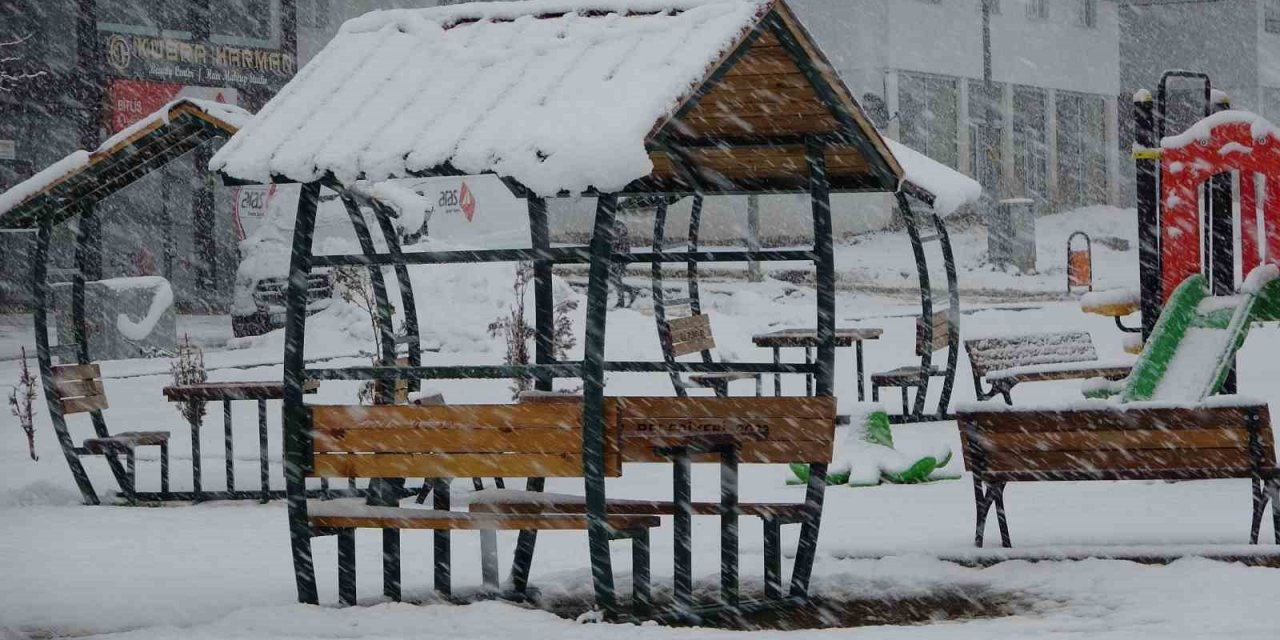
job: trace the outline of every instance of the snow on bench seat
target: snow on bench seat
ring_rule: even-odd
[[[1134,362],[1133,358],[1106,361],[1096,360],[1077,362],[1061,362],[1020,366],[987,372],[986,377],[988,381],[1004,379],[1016,379],[1023,382],[1029,381],[1079,378],[1081,373],[1094,374],[1088,377],[1100,377],[1105,378],[1113,376],[1123,377],[1129,374]]]

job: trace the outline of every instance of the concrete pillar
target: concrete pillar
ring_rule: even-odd
[[[1106,168],[1107,190],[1107,203],[1113,206],[1121,206],[1121,168],[1118,109],[1120,104],[1117,96],[1108,96],[1104,98],[1105,139],[1104,144]]]
[[[1045,116],[1046,146],[1046,196],[1053,211],[1057,211],[1059,200],[1058,169],[1058,143],[1057,90],[1049,87],[1046,91]]]
[[[1007,83],[1002,86],[1000,109],[1002,114],[1001,147],[1001,193],[997,195],[1001,199],[1016,197],[1021,197],[1025,195],[1023,185],[1016,183],[1016,178],[1013,137],[1014,133],[1013,117],[1014,103],[1014,94],[1013,85]]]
[[[893,140],[901,140],[900,127],[900,119],[895,117],[899,111],[899,80],[897,71],[890,69],[885,71],[884,83],[885,89],[885,101],[890,120],[886,133]]]
[[[747,225],[746,244],[749,251],[759,251],[761,247],[760,234],[759,195],[748,195],[747,200]],[[753,282],[761,282],[763,278],[761,263],[757,261],[751,261],[748,265],[748,281]]]
[[[969,80],[961,77],[958,81],[957,108],[957,131],[958,167],[959,171],[972,177],[976,177],[976,173],[971,161],[972,150],[970,136],[970,129],[971,119],[969,111]]]

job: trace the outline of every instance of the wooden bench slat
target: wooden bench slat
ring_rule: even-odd
[[[501,454],[481,453],[441,454],[318,454],[314,456],[311,477],[348,478],[404,477],[581,477],[584,472],[581,454],[547,454],[525,453]],[[621,473],[616,456],[606,456],[605,475],[615,477]]]
[[[464,453],[506,453],[511,452],[569,454],[581,452],[582,442],[581,429],[515,428],[508,429],[486,428],[469,429],[356,427],[315,433],[314,448],[315,453],[419,453],[427,451],[439,454]]]
[[[745,442],[740,448],[740,462],[744,464],[785,464],[793,462],[816,463],[830,463],[832,447],[831,441],[819,441]],[[669,462],[670,458],[657,454],[651,447],[641,443],[624,444],[621,454],[624,463],[656,463]],[[720,455],[713,453],[691,454],[691,460],[696,463],[712,463],[720,461]]]
[[[834,420],[836,413],[836,399],[832,397],[749,397],[715,398],[639,397],[620,397],[615,399],[621,419],[654,418],[717,418],[810,418]]]
[[[142,446],[154,446],[166,444],[170,438],[169,432],[157,431],[149,431],[145,432],[122,432],[109,437],[85,439],[82,446],[92,454],[113,453]]]
[[[1197,449],[1242,449],[1248,447],[1248,431],[1244,428],[1223,428],[1225,429],[1173,430],[1152,429],[1079,431],[1040,433],[1016,433],[1012,432],[986,433],[976,436],[986,452],[1046,451],[1071,451],[1097,449],[1136,450]]]
[[[710,324],[710,317],[705,314],[699,314],[686,317],[673,319],[668,322],[668,326],[673,356],[677,357],[715,349],[716,347]]]
[[[102,395],[104,394],[104,386],[100,380],[86,379],[82,380],[69,380],[59,381],[55,383],[56,390],[60,398],[68,398],[72,397]]]
[[[86,396],[62,399],[61,403],[63,414],[71,414],[92,411],[100,411],[109,408],[106,395],[94,395],[92,396]]]
[[[1043,410],[1005,410],[973,412],[960,412],[963,423],[973,422],[980,431],[1008,431],[1033,433],[1051,431],[1144,429],[1156,427],[1169,431],[1186,429],[1199,430],[1244,425],[1248,414],[1246,408],[1221,407],[1212,409],[1200,408],[1166,408],[1118,409],[1086,409],[1065,411]]]
[[[585,497],[563,494],[551,494],[518,490],[488,489],[473,495],[468,508],[471,513],[556,513],[585,514]],[[674,515],[675,503],[671,501],[624,499],[609,499],[606,504],[607,513],[643,515]],[[799,518],[807,512],[807,505],[792,503],[738,503],[737,508],[738,515],[775,518],[785,520]],[[718,502],[706,501],[691,502],[693,515],[708,516],[720,515],[721,506]]]
[[[312,415],[313,430],[318,433],[342,431],[357,426],[361,429],[454,428],[473,430],[479,429],[551,428],[580,432],[582,423],[582,407],[545,403],[522,403],[509,405],[376,405],[372,406],[350,405],[313,405],[309,407]]]
[[[79,365],[53,365],[51,369],[55,382],[101,378],[101,374],[99,365],[95,363]]]
[[[1249,457],[1247,449],[1230,449],[1104,450],[991,452],[985,455],[985,469],[992,472],[1013,471],[1054,472],[1080,472],[1085,473],[1107,470],[1156,470],[1202,468],[1225,469],[1248,469]]]
[[[353,528],[375,528],[449,530],[586,530],[589,523],[585,515],[565,514],[517,514],[473,513],[394,507],[382,507],[359,504],[332,504],[308,502],[308,520],[313,527],[340,529]],[[606,515],[606,523],[617,531],[660,527],[658,516],[623,514]]]
[[[1126,365],[1109,366],[1075,367],[1068,369],[1058,369],[1047,371],[1034,371],[1018,372],[987,377],[989,381],[998,380],[1013,384],[1025,382],[1054,381],[1090,378],[1103,378],[1111,380],[1118,380],[1127,377],[1133,367]]]

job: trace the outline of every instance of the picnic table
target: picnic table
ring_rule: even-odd
[[[817,330],[809,328],[791,328],[753,336],[752,341],[756,346],[771,348],[773,352],[773,363],[781,364],[780,352],[782,348],[804,348],[806,363],[813,363],[813,350],[819,346]],[[883,332],[881,328],[866,327],[862,328],[836,328],[835,333],[835,347],[840,348],[855,347],[855,367],[858,401],[865,401],[865,386],[863,341],[880,339]],[[774,373],[774,386],[775,396],[781,396],[780,374]],[[806,395],[813,395],[813,376],[809,374],[806,378]]]
[[[199,502],[209,497],[228,499],[244,499],[257,496],[264,503],[272,497],[269,485],[268,437],[266,415],[266,401],[271,400],[283,400],[284,384],[280,381],[242,381],[237,382],[211,382],[165,386],[162,391],[167,400],[174,403],[219,401],[223,403],[226,492],[222,494],[205,494],[202,484],[200,446],[200,432],[203,419],[198,415],[193,415],[190,421],[192,434],[193,501]],[[258,406],[260,481],[260,491],[256,494],[236,490],[234,480],[234,455],[231,402],[242,400],[256,401]],[[319,385],[313,381],[304,384],[304,393],[314,393]]]

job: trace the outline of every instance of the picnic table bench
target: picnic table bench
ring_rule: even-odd
[[[311,428],[313,457],[306,476],[324,478],[439,478],[497,476],[536,477],[581,477],[583,473],[581,406],[529,403],[512,405],[314,405],[306,408]],[[456,530],[585,530],[591,525],[587,516],[555,513],[472,514],[450,510],[448,481],[437,481],[432,509],[369,504],[359,501],[307,501],[306,512],[311,536],[337,535],[339,598],[343,604],[354,604],[356,597],[354,539],[356,529],[378,529],[393,533],[405,529],[422,529],[435,531],[434,586],[443,596],[451,593],[451,551],[448,532]],[[634,605],[639,612],[647,609],[649,598],[649,530],[661,523],[657,516],[608,514],[605,522],[613,539],[632,539]],[[398,552],[384,555],[384,591],[395,600],[399,597],[400,558]],[[605,476],[620,475],[619,441],[615,421],[613,431],[605,434]]]
[[[621,462],[673,462],[673,500],[608,499],[606,507],[607,514],[673,516],[677,550],[675,600],[686,605],[692,603],[691,546],[691,516],[718,516],[722,518],[722,596],[728,601],[737,601],[737,517],[742,516],[759,517],[763,523],[765,595],[767,599],[781,598],[781,525],[804,524],[814,508],[808,503],[743,503],[737,498],[737,463],[785,463],[805,460],[824,467],[830,461],[836,417],[835,398],[824,397],[711,398],[643,398],[627,397],[606,399],[619,425]],[[582,514],[586,508],[583,496],[490,488],[473,494],[469,508],[472,512],[512,515],[539,513]],[[693,462],[713,462],[722,464],[721,501],[694,501],[691,497],[689,464]],[[523,397],[521,402],[568,403],[576,407],[581,397],[552,394],[533,394]],[[525,576],[513,575],[514,584],[522,584]]]
[[[1012,404],[1011,391],[1014,386],[1027,382],[1098,378],[1117,380],[1127,377],[1131,369],[1129,364],[1100,362],[1096,350],[1088,331],[1025,334],[1016,336],[983,338],[966,340],[964,344],[972,370],[976,397],[983,401],[1001,395],[1007,404]],[[984,389],[983,378],[990,387]]]
[[[1253,486],[1253,507],[1250,543],[1257,543],[1260,525],[1267,503],[1271,504],[1276,543],[1280,545],[1280,481],[1267,405],[1262,403],[1227,406],[1173,407],[1126,407],[1104,406],[1086,409],[1033,409],[977,408],[959,411],[958,418],[966,466],[973,474],[976,515],[975,546],[982,547],[989,508],[995,506],[1003,547],[1011,547],[1003,497],[1007,482],[1119,480],[1162,480],[1173,481],[1224,478],[1250,478]]]

